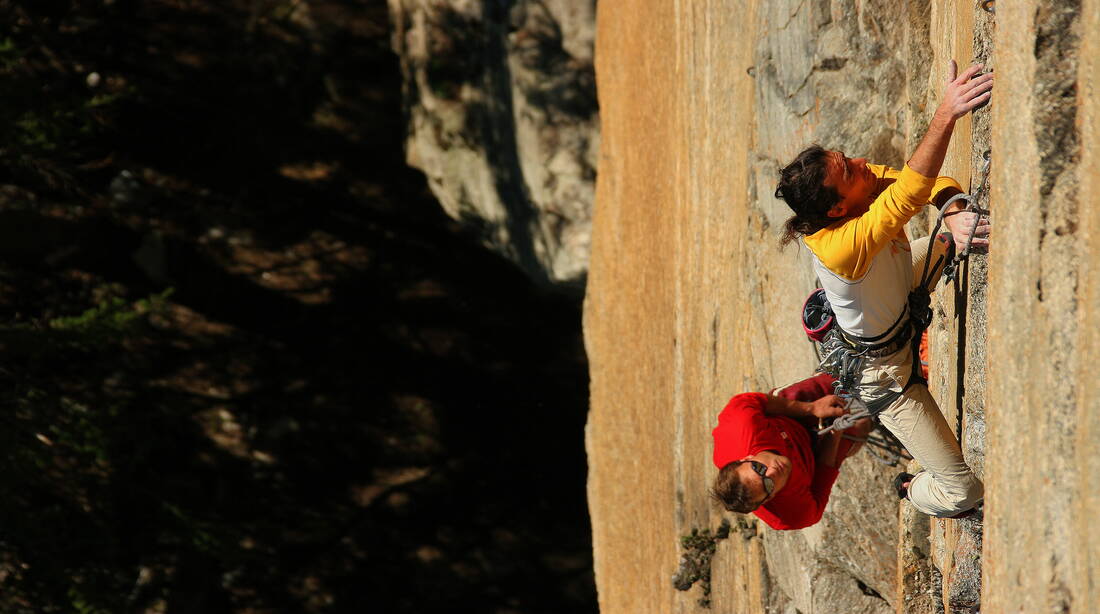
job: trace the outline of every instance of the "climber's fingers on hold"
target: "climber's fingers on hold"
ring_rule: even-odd
[[[972,96],[990,90],[993,86],[993,73],[987,73],[976,77],[963,86],[963,90]]]
[[[987,91],[980,95],[970,99],[970,101],[964,105],[967,110],[972,110],[977,107],[983,104],[989,100],[991,96],[991,91]]]
[[[981,71],[984,65],[980,64],[972,64],[969,68],[956,78],[953,76],[950,80],[953,84],[958,85],[964,84],[971,79]],[[952,60],[949,75],[954,75],[957,73],[957,65],[954,60]]]

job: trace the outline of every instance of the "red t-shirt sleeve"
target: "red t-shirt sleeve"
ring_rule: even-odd
[[[712,431],[714,442],[713,463],[720,469],[731,462],[750,454],[756,434],[763,430],[765,423],[764,409],[767,401],[766,395],[759,393],[743,393],[733,397],[719,415],[717,427]]]
[[[770,527],[777,530],[795,530],[805,528],[816,524],[823,514],[825,504],[807,496],[792,505],[786,505],[777,510],[778,514],[764,507],[759,508],[752,512]]]
[[[811,495],[816,503],[818,508],[817,515],[813,522],[817,522],[820,518],[830,497],[831,490],[839,474],[838,469],[821,464],[816,464],[815,471],[810,487]]]
[[[788,386],[775,392],[776,396],[782,397],[790,400],[794,400],[806,402],[811,402],[833,393],[832,385],[835,380],[830,375],[823,373]]]

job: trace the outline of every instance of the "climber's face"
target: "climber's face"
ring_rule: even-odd
[[[869,169],[865,158],[850,159],[839,151],[829,151],[826,160],[826,177],[824,185],[834,188],[842,198],[841,202],[837,203],[828,213],[829,217],[843,218],[861,215],[867,211],[872,201],[877,179],[873,172]]]
[[[744,457],[741,464],[737,468],[739,479],[752,496],[752,501],[759,501],[758,506],[773,498],[785,485],[789,479],[792,465],[790,459],[771,451],[765,451],[757,454]]]

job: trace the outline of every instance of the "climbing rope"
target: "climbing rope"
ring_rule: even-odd
[[[866,444],[868,453],[876,462],[889,466],[897,466],[902,459],[913,460],[911,456],[900,441],[880,424],[865,438],[856,437],[846,434],[841,435],[845,439]]]

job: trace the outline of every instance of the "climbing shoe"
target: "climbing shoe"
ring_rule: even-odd
[[[914,477],[914,475],[906,472],[902,472],[895,477],[893,483],[898,499],[905,499],[907,496],[907,488],[903,484],[911,481]]]

